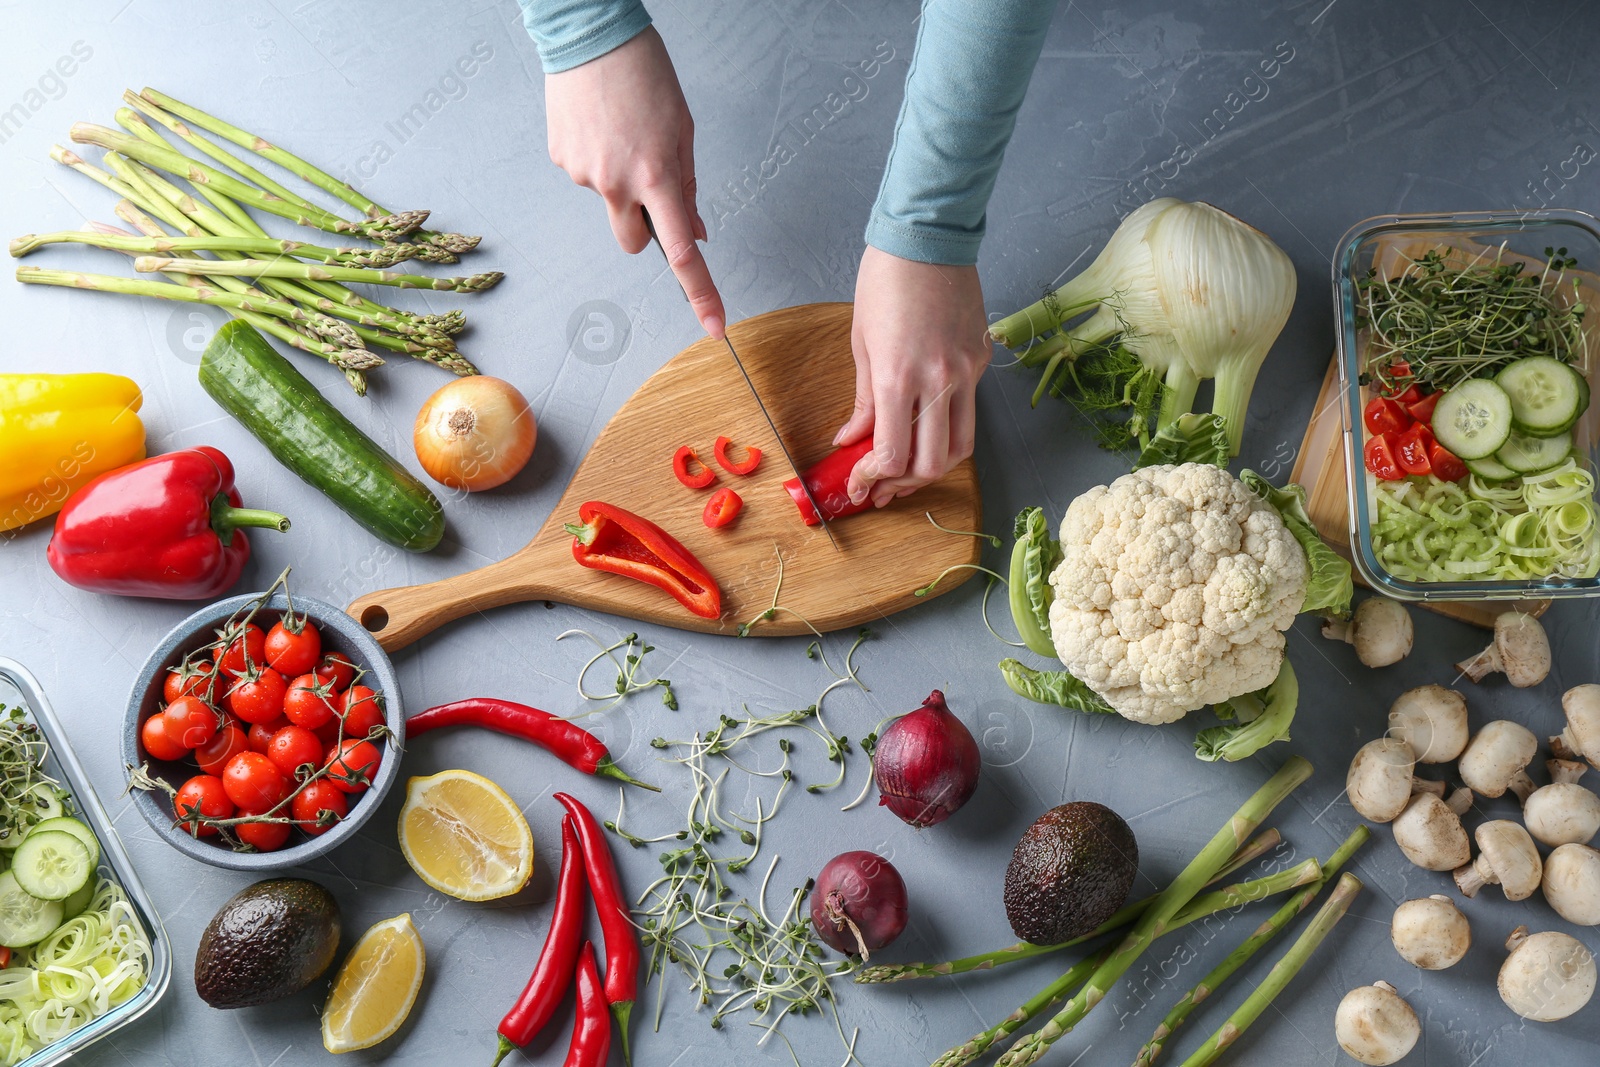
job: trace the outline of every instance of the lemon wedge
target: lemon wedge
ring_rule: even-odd
[[[531,830],[514,801],[498,785],[479,775],[465,770],[450,770],[426,777],[413,777],[408,781],[406,800],[400,812],[398,838],[405,859],[427,885],[443,893],[466,901],[483,901],[511,895],[523,888],[531,878],[534,847]]]
[[[409,912],[375,924],[361,937],[342,964],[322,1016],[322,1032],[325,1049],[334,1054],[369,1048],[394,1034],[403,1023],[414,1004],[423,979],[425,960],[423,943],[409,916]]]

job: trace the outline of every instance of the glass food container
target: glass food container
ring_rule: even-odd
[[[22,1061],[19,1067],[47,1067],[64,1061],[89,1045],[126,1026],[154,1007],[168,989],[172,968],[171,945],[161,921],[99,799],[77,759],[61,725],[33,675],[15,661],[0,657],[0,705],[23,708],[30,720],[36,723],[50,751],[42,769],[72,795],[68,811],[91,827],[101,846],[100,864],[123,889],[152,946],[146,984],[127,1001],[70,1032]]]
[[[1376,216],[1356,224],[1340,241],[1332,265],[1344,449],[1353,562],[1358,573],[1373,588],[1395,598],[1412,601],[1537,600],[1600,595],[1600,577],[1497,580],[1416,581],[1400,578],[1387,570],[1374,553],[1371,530],[1376,510],[1376,478],[1364,469],[1363,448],[1369,434],[1363,422],[1363,408],[1375,393],[1359,383],[1367,360],[1367,332],[1357,320],[1358,284],[1375,265],[1381,276],[1396,276],[1408,259],[1442,246],[1473,256],[1483,253],[1491,263],[1498,253],[1504,262],[1519,260],[1536,270],[1544,268],[1547,248],[1563,248],[1577,263],[1566,275],[1579,281],[1577,294],[1590,313],[1583,325],[1584,359],[1573,363],[1594,388],[1600,363],[1600,253],[1600,219],[1576,210],[1551,209],[1531,211],[1500,211]],[[1573,429],[1575,455],[1593,471],[1600,456],[1600,403],[1591,404]]]

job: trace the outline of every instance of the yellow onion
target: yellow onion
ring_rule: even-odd
[[[476,375],[454,380],[431,395],[419,411],[414,428],[414,445],[420,464],[430,477],[451,488],[479,491],[500,486],[515,476],[526,464],[534,448],[537,434],[535,419],[524,396],[512,385],[498,378]]]

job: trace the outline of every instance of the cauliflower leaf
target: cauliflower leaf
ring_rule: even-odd
[[[1086,685],[1067,671],[1038,671],[1014,659],[1001,660],[1000,669],[1007,684],[1015,693],[1034,702],[1052,704],[1083,712],[1107,714],[1115,714],[1114,709]]]
[[[1037,654],[1054,658],[1055,649],[1050,633],[1049,617],[1053,591],[1049,583],[1049,576],[1061,560],[1062,552],[1059,542],[1050,536],[1050,526],[1041,507],[1029,507],[1020,512],[1015,521],[1015,538],[1009,572],[1009,600],[1014,623],[1025,646]]]
[[[1227,425],[1221,416],[1214,414],[1187,414],[1178,418],[1174,424],[1159,431],[1140,453],[1133,466],[1134,472],[1146,467],[1166,464],[1203,463],[1226,469],[1229,457],[1229,443]]]
[[[1199,731],[1194,740],[1194,747],[1198,758],[1205,761],[1235,761],[1248,757],[1269,744],[1289,738],[1289,727],[1296,712],[1298,700],[1298,681],[1290,661],[1285,657],[1274,681],[1263,690],[1233,698],[1214,706],[1219,717],[1233,722]]]
[[[1314,612],[1330,617],[1344,617],[1350,614],[1353,591],[1352,569],[1350,563],[1331,549],[1321,538],[1306,509],[1307,493],[1302,486],[1292,483],[1279,490],[1254,471],[1245,470],[1240,473],[1240,480],[1277,511],[1284,523],[1305,551],[1309,570],[1305,599],[1300,608],[1301,612]]]

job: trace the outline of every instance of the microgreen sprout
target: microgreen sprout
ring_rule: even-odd
[[[992,579],[1004,583],[1008,582],[1005,577],[986,567],[976,564],[957,564],[946,568],[942,571],[930,582],[912,592],[913,596],[919,598],[926,596],[951,573],[958,570],[973,570],[990,575]]]
[[[992,547],[999,548],[1003,546],[1003,541],[999,536],[977,531],[956,530],[945,527],[936,520],[930,510],[924,513],[930,523],[938,530],[951,535],[972,537],[988,541]]]
[[[587,630],[571,629],[558,634],[557,641],[574,636],[587,637],[599,651],[585,663],[579,672],[576,685],[580,698],[593,702],[606,702],[603,707],[589,709],[567,718],[577,719],[609,710],[631,695],[658,687],[662,688],[662,703],[671,710],[678,711],[678,703],[669,679],[657,676],[641,677],[645,656],[656,650],[656,646],[641,642],[638,633],[630,633],[608,646]],[[604,658],[618,672],[611,691],[591,692],[585,686],[590,670]],[[615,654],[620,650],[624,653],[620,661]]]

